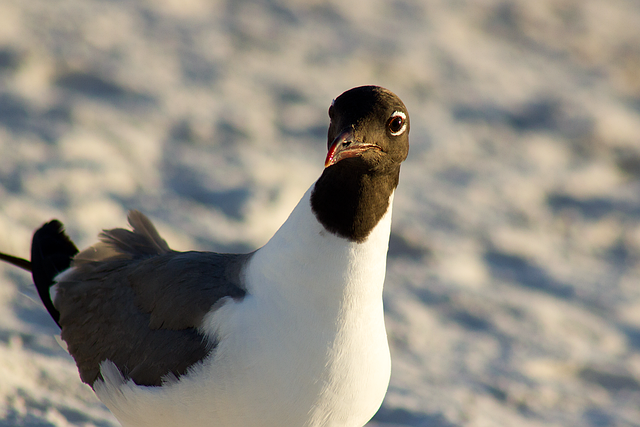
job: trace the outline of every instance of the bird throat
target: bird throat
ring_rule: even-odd
[[[311,208],[316,217],[326,230],[339,236],[358,243],[364,242],[389,208],[390,196],[398,185],[400,165],[384,171],[373,171],[365,167],[357,158],[352,159],[345,159],[325,169],[323,173],[316,183],[311,195]]]

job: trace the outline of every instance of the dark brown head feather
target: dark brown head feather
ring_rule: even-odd
[[[328,132],[328,142],[329,148],[336,137],[346,129],[351,129],[356,143],[374,146],[353,157],[345,158],[327,167],[315,185],[311,198],[312,209],[318,220],[330,232],[356,242],[363,242],[388,210],[390,196],[398,185],[401,162],[407,157],[409,146],[408,135],[410,126],[408,113],[406,107],[396,95],[386,89],[375,86],[364,86],[349,90],[338,97],[331,106],[329,110],[331,121]],[[403,116],[406,127],[399,133],[393,132],[389,125],[395,114]]]

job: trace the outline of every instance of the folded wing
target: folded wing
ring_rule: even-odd
[[[54,304],[60,315],[61,334],[77,364],[82,380],[91,386],[100,376],[100,363],[105,360],[111,360],[124,375],[140,385],[159,386],[163,380],[184,375],[189,368],[207,356],[216,346],[215,339],[203,335],[199,330],[203,317],[226,297],[241,299],[246,292],[242,284],[242,269],[251,254],[221,254],[206,252],[178,252],[171,250],[146,217],[135,210],[128,217],[133,230],[115,229],[102,232],[100,243],[78,254],[73,260],[72,269],[60,276]]]

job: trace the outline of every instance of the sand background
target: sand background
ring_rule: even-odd
[[[393,372],[387,399],[370,426],[519,426],[640,426],[640,2],[636,0],[384,0],[323,1],[305,0],[0,0],[0,250],[28,257],[31,232],[46,220],[59,217],[80,247],[92,244],[101,229],[124,225],[127,209],[138,209],[150,216],[173,248],[247,252],[265,244],[323,168],[328,105],[335,96],[355,85],[378,84],[395,91],[407,104],[412,120],[410,157],[404,164],[395,202],[385,299]],[[0,426],[117,426],[117,422],[79,379],[74,363],[54,339],[57,329],[39,303],[28,274],[0,264]]]

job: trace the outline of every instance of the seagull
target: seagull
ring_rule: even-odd
[[[149,219],[136,210],[127,215],[131,230],[120,228],[102,231],[99,243],[79,252],[57,220],[46,223],[33,234],[31,261],[1,253],[0,259],[30,271],[43,305],[61,329],[61,337],[75,361],[82,381],[89,385],[124,427],[239,427],[256,426],[275,427],[364,426],[379,409],[388,387],[391,364],[384,321],[382,296],[394,193],[399,181],[400,166],[409,153],[409,115],[403,102],[389,90],[376,86],[359,86],[343,93],[329,107],[328,150],[322,175],[304,194],[292,213],[266,245],[247,255],[171,250]]]

